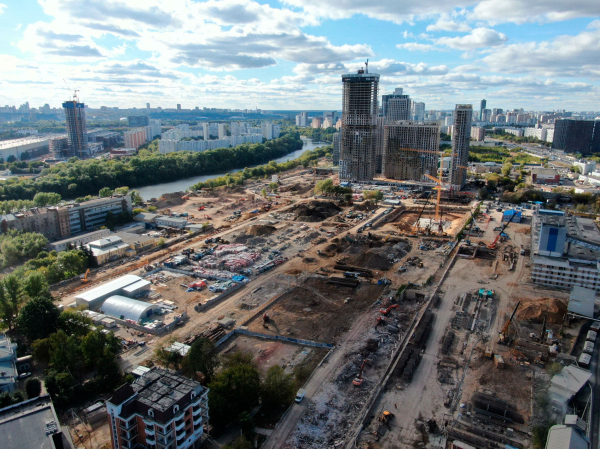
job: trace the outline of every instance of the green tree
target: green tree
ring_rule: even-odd
[[[218,357],[215,351],[215,347],[213,342],[206,338],[200,338],[193,343],[183,363],[187,366],[189,372],[193,373],[200,372],[204,377],[204,383],[209,383],[213,378],[215,370],[218,365]]]
[[[130,192],[132,203],[137,206],[142,205],[144,201],[139,192],[140,191],[135,190],[131,190]]]
[[[570,171],[574,173],[578,173],[580,174],[582,172],[580,167],[578,166],[573,165],[570,167]]]
[[[69,308],[60,314],[57,325],[59,331],[61,331],[68,335],[74,335],[79,337],[83,337],[89,333],[89,330],[93,323],[91,319],[78,310]]]
[[[60,312],[51,299],[43,296],[37,296],[26,303],[21,310],[17,321],[20,332],[31,341],[40,339],[44,339],[57,330],[58,323],[58,319]]]
[[[266,199],[267,198],[267,194],[266,189],[263,188],[261,191],[261,195]]]
[[[78,371],[82,365],[82,356],[78,338],[74,336],[69,336],[60,330],[49,337],[50,341],[50,366],[58,372],[63,372],[67,371],[71,372]]]
[[[209,385],[209,401],[211,405],[211,421],[217,427],[222,427],[229,423],[234,418],[244,411],[248,411],[258,404],[260,384],[260,379],[258,371],[254,366],[243,364],[226,369],[219,373]]]
[[[23,297],[20,280],[18,276],[14,274],[12,274],[5,277],[2,281],[2,288],[0,288],[0,308],[1,308],[4,321],[8,326],[11,331],[18,318],[21,306],[23,302]]]
[[[271,191],[275,193],[278,191],[279,185],[277,182],[270,182],[268,186]]]
[[[126,195],[129,193],[129,187],[125,186],[121,187],[119,187],[114,190],[114,192],[115,194]],[[109,196],[111,195],[106,195]]]
[[[317,195],[321,194],[324,195],[329,195],[333,190],[334,185],[333,184],[333,180],[328,178],[328,179],[321,180],[317,182],[315,186],[314,193]]]
[[[99,197],[103,198],[105,197],[109,197],[113,195],[114,191],[108,187],[103,187],[99,192]]]
[[[268,370],[264,381],[262,385],[260,394],[263,406],[268,410],[273,410],[289,406],[293,402],[296,389],[296,385],[294,381],[293,376],[285,373],[282,367],[278,365],[274,365]]]
[[[513,165],[512,163],[508,162],[509,163],[505,163],[502,168],[502,175],[506,177],[508,177],[512,171]]]
[[[252,442],[247,439],[242,435],[242,436],[237,437],[232,443],[224,445],[222,449],[254,449],[254,444],[253,446]]]
[[[32,377],[27,380],[25,384],[25,391],[28,399],[32,399],[40,396],[41,392],[41,381],[36,377]]]
[[[30,298],[38,298],[42,297],[49,298],[51,297],[46,277],[41,273],[36,271],[31,273],[23,280],[22,287],[25,294]]]
[[[51,192],[39,192],[34,195],[33,202],[36,207],[52,206],[56,206],[61,202],[62,198],[60,194]]]
[[[370,191],[364,191],[364,196],[365,200],[369,200],[374,202],[376,205],[382,200],[384,196],[382,191],[378,190],[372,190]]]

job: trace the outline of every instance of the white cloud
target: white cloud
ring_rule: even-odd
[[[415,42],[409,42],[411,43],[397,44],[396,46],[397,48],[412,51],[428,52],[429,51],[442,51],[441,49],[433,45],[429,44],[423,44]]]
[[[435,24],[428,25],[426,29],[428,31],[446,31],[463,32],[467,32],[471,30],[471,27],[467,23],[463,22],[459,22],[450,17],[446,14],[442,14],[438,19]]]
[[[406,31],[405,30],[402,34],[404,38],[404,39],[413,38],[414,38],[414,35],[410,32]]]
[[[495,24],[509,22],[520,24],[531,22],[554,22],[567,20],[584,17],[595,17],[600,16],[600,2],[597,0],[571,0],[561,1],[533,0],[529,1],[519,0],[483,0],[475,6],[470,18],[473,20],[484,20],[491,24]]]
[[[560,36],[551,41],[543,41],[538,43],[532,42],[508,45],[495,50],[493,54],[482,59],[493,71],[513,73],[534,73],[549,76],[566,76],[600,78],[600,29],[592,31],[585,31],[573,36],[569,35]]]
[[[7,8],[7,5],[5,4],[1,4],[0,2],[0,14],[3,14]]]
[[[482,48],[499,46],[505,43],[508,39],[504,34],[488,28],[475,28],[467,35],[460,37],[444,37],[433,40],[438,44],[443,45],[454,49],[467,51]]]
[[[600,28],[600,20],[595,20],[588,24],[587,29],[596,29]]]

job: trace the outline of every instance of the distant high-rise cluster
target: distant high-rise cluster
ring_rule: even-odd
[[[552,144],[552,148],[563,150],[570,153],[579,153],[583,155],[588,155],[594,152],[600,152],[600,120],[584,120],[564,119],[556,121],[555,126]]]

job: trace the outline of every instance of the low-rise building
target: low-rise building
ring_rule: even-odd
[[[94,311],[100,310],[105,300],[106,300],[110,297],[118,295],[126,296],[124,289],[143,280],[141,277],[133,275],[125,275],[111,281],[103,284],[90,290],[85,291],[76,295],[75,300],[77,306],[85,306],[86,309]]]
[[[485,139],[485,128],[481,127],[471,127],[471,139],[475,140],[476,141],[484,141]]]
[[[1,445],[2,449],[23,449],[28,448],[51,449],[71,449],[73,446],[68,429],[61,428],[59,420],[49,395],[43,395],[36,398],[15,404],[0,410],[0,425]]]
[[[600,291],[600,269],[598,263],[600,259],[600,232],[595,222],[591,219],[574,216],[566,216],[562,211],[550,211],[541,209],[532,215],[531,235],[532,239],[532,267],[531,276],[532,282],[556,288],[570,289],[577,286]]]
[[[116,390],[112,397],[107,403],[107,412],[110,424],[112,447],[116,449],[127,449],[138,446],[147,447],[168,447],[180,449],[199,448],[204,441],[209,418],[208,389],[203,387],[200,383],[163,369],[153,368],[130,384],[126,384]]]
[[[543,168],[533,168],[531,171],[531,179],[532,183],[541,184],[558,184],[560,181],[560,176],[559,172],[555,169]]]
[[[125,232],[119,232],[91,242],[86,245],[90,250],[98,265],[102,264],[125,257],[131,257],[145,250],[152,248],[158,244],[158,239],[152,236],[136,234]]]
[[[50,250],[59,252],[67,250],[70,247],[78,248],[81,246],[110,235],[110,229],[99,229],[99,230],[86,233],[82,234],[66,239],[60,240],[53,242],[49,243]]]
[[[11,392],[16,389],[18,376],[16,351],[17,344],[12,342],[6,335],[0,333],[0,392]]]
[[[573,165],[580,168],[581,172],[581,174],[586,175],[590,174],[596,170],[596,163],[597,162],[593,161],[581,160],[583,161],[577,161],[573,163]]]
[[[169,227],[179,229],[184,229],[188,223],[187,219],[182,218],[165,216],[157,216],[154,221],[158,227]]]

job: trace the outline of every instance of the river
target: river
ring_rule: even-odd
[[[144,200],[148,200],[152,198],[157,198],[166,193],[170,193],[184,191],[191,186],[199,182],[203,182],[210,179],[224,176],[228,173],[236,172],[244,169],[244,166],[236,169],[232,169],[226,172],[187,178],[181,180],[136,188]],[[313,142],[309,139],[303,139],[303,148],[290,153],[274,160],[278,163],[285,162],[297,158],[307,151],[323,146],[332,144],[325,142]]]

